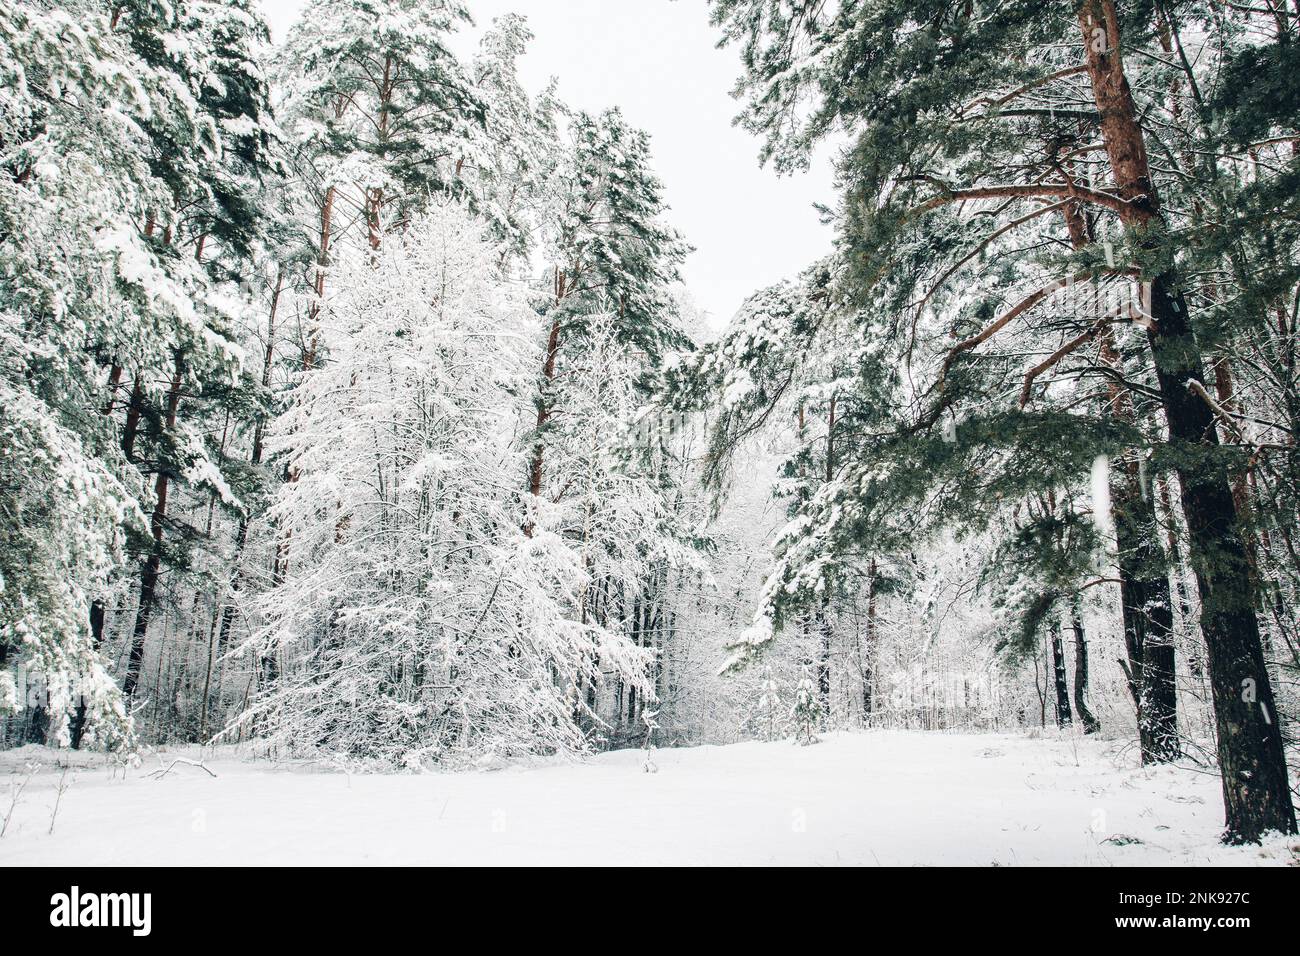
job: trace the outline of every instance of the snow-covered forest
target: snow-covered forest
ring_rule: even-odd
[[[978,805],[1002,778],[1061,787],[1060,803],[1008,800],[1009,812],[1051,821],[1039,841],[999,843],[991,817],[955,816],[945,846],[909,847],[906,839],[848,852],[852,862],[1014,862],[1150,862],[1125,846],[1166,839],[1182,863],[1224,859],[1215,843],[1264,845],[1267,860],[1300,860],[1294,805],[1300,762],[1300,2],[1072,0],[692,0],[700,29],[734,58],[736,119],[772,180],[829,161],[836,186],[820,199],[830,252],[761,279],[730,316],[706,313],[682,275],[695,251],[669,208],[652,138],[625,109],[584,110],[565,101],[565,63],[548,84],[526,82],[530,5],[484,23],[471,0],[312,0],[273,43],[260,0],[10,0],[0,7],[0,750],[0,815],[23,860],[115,860],[114,850],[40,844],[65,799],[68,774],[221,771],[284,797],[300,783],[247,769],[285,765],[381,779],[521,767],[620,806],[680,805],[645,772],[699,779],[804,774],[836,820],[849,787],[908,805],[908,779]],[[1132,822],[1120,840],[1084,795],[1115,787]],[[786,844],[754,848],[738,829],[735,861],[811,860]],[[147,828],[153,798],[105,796],[93,802]],[[540,841],[526,859],[582,862],[586,845]],[[640,859],[708,862],[641,836]],[[618,847],[620,821],[598,805],[606,852]],[[410,812],[411,792],[373,790],[375,803]],[[1087,852],[1053,850],[1072,832],[1095,834]],[[1182,804],[1157,827],[1150,800]]]

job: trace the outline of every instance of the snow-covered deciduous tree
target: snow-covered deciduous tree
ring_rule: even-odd
[[[525,453],[519,439],[527,409],[525,387],[537,360],[536,319],[520,288],[501,279],[493,243],[482,225],[458,201],[437,201],[402,232],[387,234],[379,248],[338,263],[339,288],[321,319],[329,361],[303,375],[268,442],[300,475],[280,487],[269,516],[294,543],[284,581],[264,594],[259,609],[263,623],[246,651],[280,659],[279,671],[243,719],[261,721],[271,740],[286,748],[407,766],[490,753],[505,755],[583,748],[580,687],[604,669],[632,687],[649,686],[649,656],[622,633],[575,614],[590,579],[580,543],[565,535],[570,508],[565,501],[530,510],[535,533],[526,536],[518,484]],[[634,535],[634,524],[616,529]]]

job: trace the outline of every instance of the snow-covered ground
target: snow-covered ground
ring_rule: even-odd
[[[65,774],[53,763],[70,755],[32,747],[0,754],[0,818],[10,810],[11,790],[27,776],[23,763],[44,764],[21,793],[0,846],[0,865],[215,864],[973,864],[1274,864],[1300,863],[1300,841],[1277,838],[1260,847],[1225,848],[1215,842],[1222,818],[1218,778],[1190,766],[1144,770],[1134,767],[1132,752],[1103,741],[994,735],[954,735],[882,731],[833,735],[811,748],[784,742],[656,751],[657,773],[645,773],[640,751],[611,752],[582,762],[460,773],[361,775],[251,761],[227,750],[205,761],[217,776],[181,763],[163,777],[149,776],[164,761],[196,750],[150,756],[134,769],[113,768],[102,756],[73,754],[76,766]],[[52,836],[48,833],[61,779],[64,783]]]

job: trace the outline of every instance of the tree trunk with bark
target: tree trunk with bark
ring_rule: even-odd
[[[818,621],[820,637],[820,647],[818,665],[818,688],[824,722],[828,721],[831,713],[831,652],[833,637],[833,629],[830,617],[830,589],[828,584],[824,591],[822,602],[818,614]],[[832,396],[829,404],[824,479],[827,484],[832,480],[835,467],[835,433],[837,406],[837,398]]]
[[[150,521],[150,530],[153,543],[148,557],[142,565],[137,612],[132,634],[123,686],[123,694],[128,698],[133,697],[138,686],[140,670],[143,661],[148,627],[156,602],[157,585],[161,570],[165,521],[170,475],[166,462],[160,462],[155,480],[155,502]],[[167,400],[165,423],[167,433],[174,430],[184,370],[183,358],[179,348],[175,354],[175,369]]]
[[[1115,532],[1121,607],[1127,659],[1124,668],[1136,712],[1142,765],[1168,762],[1180,755],[1176,732],[1176,699],[1173,668],[1143,668],[1144,654],[1148,645],[1167,644],[1172,648],[1173,622],[1168,579],[1159,545],[1156,506],[1144,483],[1141,470],[1130,452],[1110,472],[1111,515]],[[1136,426],[1138,417],[1130,396],[1120,384],[1124,370],[1109,326],[1104,326],[1098,336],[1101,362],[1114,370],[1119,378],[1106,381],[1111,414],[1119,421]],[[1072,244],[1077,250],[1086,247],[1095,237],[1079,206],[1071,204],[1064,212]]]
[[[876,589],[878,568],[877,561],[872,558],[869,567],[867,622],[861,661],[861,686],[864,723],[871,718],[874,708],[874,680],[876,640],[877,636],[877,596]]]
[[[542,489],[545,445],[541,435],[551,416],[551,404],[550,387],[555,377],[558,352],[561,340],[561,324],[560,307],[567,293],[567,271],[556,268],[554,280],[554,313],[549,331],[538,397],[536,422],[537,438],[529,465],[528,482],[528,493],[535,499],[539,497]],[[530,518],[524,526],[524,533],[531,538],[535,526]]]
[[[1057,725],[1061,728],[1068,727],[1072,722],[1067,675],[1060,622],[1058,621],[1052,626],[1050,635]]]
[[[121,440],[121,446],[125,459],[129,462],[134,461],[134,447],[140,420],[143,410],[143,383],[137,374],[134,378],[128,402]]]
[[[106,608],[102,599],[95,599],[91,604],[89,611],[89,620],[93,649],[98,652],[102,644],[106,613]],[[73,749],[80,749],[84,735],[87,708],[84,692],[78,694],[78,702],[70,724],[70,744]]]
[[[1085,734],[1092,734],[1101,730],[1100,723],[1088,706],[1087,699],[1089,676],[1088,650],[1079,597],[1076,593],[1071,610],[1071,621],[1074,638],[1075,658],[1074,701],[1076,711],[1083,725]]]

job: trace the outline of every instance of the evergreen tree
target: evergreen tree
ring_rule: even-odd
[[[470,129],[467,158],[461,169],[474,207],[490,224],[499,242],[502,264],[525,264],[541,242],[543,212],[561,157],[561,141],[558,127],[566,109],[556,98],[554,80],[534,98],[525,90],[519,77],[517,63],[533,37],[524,18],[514,13],[496,19],[480,40],[479,51],[472,64],[473,90],[484,110],[484,125]]]
[[[795,691],[794,701],[790,714],[796,730],[796,742],[804,746],[820,742],[815,733],[825,715],[809,670],[809,665],[804,664]]]
[[[760,695],[758,702],[758,718],[765,739],[772,741],[780,738],[785,716],[777,682],[770,664],[763,667],[762,678],[759,685]]]
[[[580,113],[570,121],[570,144],[555,173],[543,221],[546,253],[555,263],[548,289],[538,305],[548,328],[536,402],[536,437],[527,476],[527,491],[534,500],[542,494],[545,477],[546,438],[553,419],[555,382],[570,350],[580,356],[587,327],[595,317],[610,316],[609,328],[618,343],[641,353],[649,368],[654,368],[669,350],[689,344],[677,326],[669,287],[678,277],[678,266],[689,250],[678,234],[661,221],[665,209],[661,185],[649,168],[649,137],[626,124],[616,109],[595,117]]]
[[[221,137],[201,100],[192,49],[182,36],[181,15],[173,8],[145,3],[120,5],[111,12],[91,2],[48,12],[39,4],[6,8],[5,54],[12,71],[2,135],[9,173],[3,204],[6,275],[6,368],[18,375],[12,407],[39,415],[40,428],[14,420],[15,450],[46,461],[45,474],[73,497],[52,507],[50,521],[83,514],[88,532],[77,542],[46,541],[44,554],[68,564],[56,597],[34,574],[28,608],[43,606],[58,626],[44,629],[54,643],[35,658],[51,686],[64,688],[54,712],[50,739],[79,741],[114,710],[96,670],[109,594],[121,595],[122,533],[131,532],[133,549],[150,555],[140,563],[142,584],[160,550],[167,481],[184,469],[199,483],[223,484],[198,444],[169,432],[167,411],[182,387],[174,376],[184,357],[217,375],[232,373],[239,354],[221,328],[229,300],[191,253],[180,251],[185,209],[210,206],[214,191],[206,176],[221,159]],[[6,593],[20,599],[26,572],[12,574]],[[21,505],[6,511],[37,527],[36,513]],[[139,663],[134,644],[124,686],[132,687]],[[40,487],[23,480],[14,487],[17,502]],[[153,494],[137,504],[135,491],[147,476]],[[121,739],[120,707],[116,731],[105,727],[100,739]],[[79,684],[87,688],[74,714],[70,702]],[[138,603],[147,625],[147,588]]]
[[[473,92],[471,79],[447,46],[447,36],[470,17],[460,0],[316,0],[305,8],[280,51],[278,66],[283,89],[282,120],[294,141],[294,164],[314,198],[320,222],[319,267],[327,265],[329,242],[359,219],[370,247],[376,247],[388,225],[403,222],[435,193],[456,191],[471,130],[483,121],[482,107]]]

